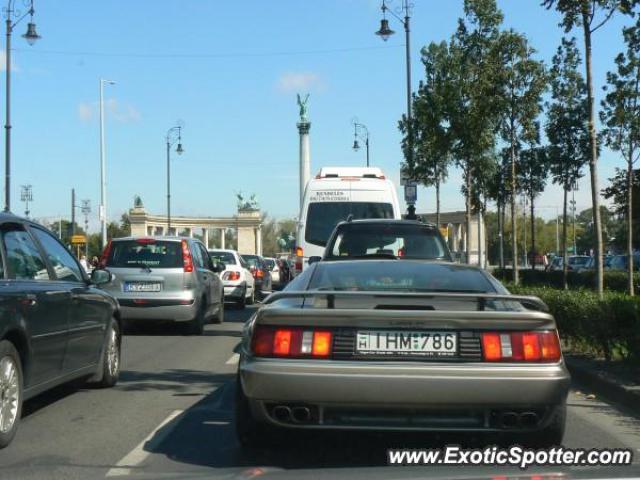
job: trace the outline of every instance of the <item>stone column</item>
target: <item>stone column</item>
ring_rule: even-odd
[[[310,176],[310,149],[309,134],[311,123],[306,121],[302,121],[297,124],[299,135],[299,195],[300,211],[302,210],[304,191],[309,180]]]
[[[256,227],[256,249],[257,255],[262,255],[262,237],[261,226]]]
[[[209,231],[207,227],[203,228],[203,234],[205,247],[208,249],[209,247]]]
[[[189,227],[188,229],[189,233],[189,237],[192,238],[193,238],[193,227]]]
[[[220,247],[221,249],[225,249],[225,237],[226,229],[224,228],[222,228],[220,234],[221,234]]]

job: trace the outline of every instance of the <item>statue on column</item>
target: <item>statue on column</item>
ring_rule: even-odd
[[[306,94],[303,101],[300,95],[301,94],[297,94],[297,103],[300,109],[299,111],[300,119],[300,123],[307,123],[308,121],[307,115],[308,111],[307,105],[310,94]]]

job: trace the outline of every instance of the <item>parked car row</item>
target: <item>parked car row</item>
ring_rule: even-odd
[[[594,271],[596,268],[595,261],[595,257],[591,256],[568,256],[568,270],[576,272]],[[605,255],[603,258],[604,269],[611,271],[629,271],[629,255]],[[549,265],[548,271],[562,271],[563,259],[561,256],[555,256]],[[640,264],[640,254],[634,254],[633,259],[634,269],[637,269]]]

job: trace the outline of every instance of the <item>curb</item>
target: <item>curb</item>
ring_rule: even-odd
[[[602,397],[611,400],[628,408],[640,414],[640,385],[631,385],[623,383],[620,379],[595,368],[587,361],[568,356],[564,360],[571,375],[579,384],[592,390]]]

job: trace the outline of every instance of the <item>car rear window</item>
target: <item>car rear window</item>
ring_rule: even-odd
[[[443,259],[450,260],[450,255],[447,247],[439,232],[434,228],[430,228],[424,225],[392,223],[388,224],[372,223],[363,224],[351,223],[340,225],[338,233],[329,246],[327,259],[344,259],[348,258],[387,255],[405,259]]]
[[[226,265],[233,265],[237,264],[235,257],[231,252],[217,251],[209,251],[209,254],[212,259],[225,264]]]
[[[110,253],[106,263],[106,267],[125,268],[132,268],[144,266],[155,268],[182,268],[183,264],[181,242],[150,240],[139,240],[113,241]]]
[[[245,261],[250,267],[254,267],[259,266],[260,262],[259,257],[254,255],[242,255],[242,257]]]
[[[471,293],[488,292],[492,293],[496,290],[489,280],[481,271],[452,264],[432,264],[416,261],[384,260],[369,261],[319,262],[310,283],[308,289],[366,291],[442,292],[466,292]]]

